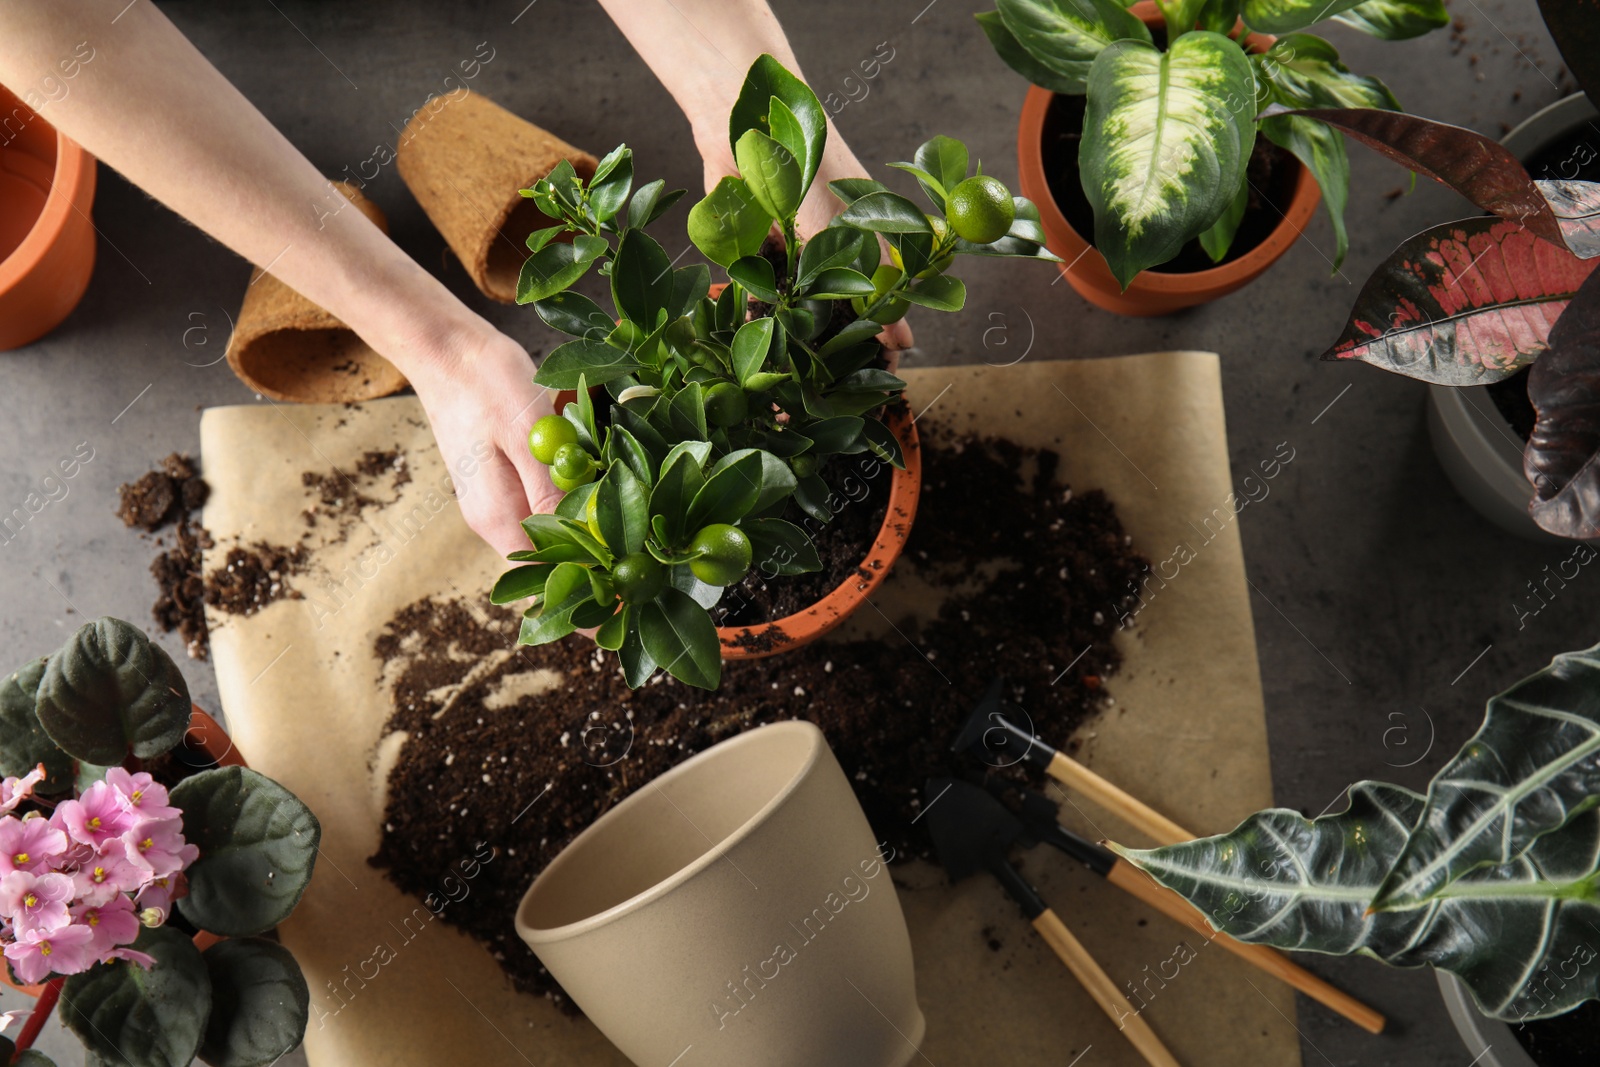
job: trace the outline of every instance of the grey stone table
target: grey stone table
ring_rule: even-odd
[[[1432,186],[1400,198],[1401,170],[1353,147],[1352,248],[1341,272],[1330,274],[1331,231],[1322,214],[1270,273],[1234,296],[1182,315],[1146,321],[1115,317],[1087,305],[1049,271],[1009,262],[969,262],[967,313],[915,319],[921,364],[1096,357],[1181,346],[1222,352],[1232,460],[1239,479],[1286,441],[1296,458],[1241,518],[1280,803],[1316,814],[1351,781],[1383,776],[1415,788],[1475,727],[1485,698],[1562,651],[1594,644],[1600,631],[1583,605],[1600,579],[1584,572],[1536,614],[1518,615],[1528,584],[1571,549],[1516,539],[1480,521],[1446,483],[1427,442],[1421,385],[1367,368],[1323,365],[1314,358],[1337,334],[1359,285],[1397,242],[1430,224],[1471,213],[1451,192]],[[0,645],[13,663],[55,647],[80,622],[106,613],[149,623],[151,547],[123,530],[112,513],[115,489],[173,450],[195,452],[200,408],[254,401],[220,359],[249,271],[245,263],[103,168],[94,216],[102,237],[92,287],[71,319],[38,344],[0,357],[0,515],[11,512],[82,442],[95,456],[24,528],[0,536]],[[265,0],[244,4],[169,3],[164,10],[325,174],[355,171],[482,41],[495,49],[475,88],[591,151],[630,143],[639,173],[693,188],[702,172],[684,121],[597,6],[572,0],[473,0],[466,2]],[[1015,181],[1015,125],[1025,87],[996,60],[971,18],[974,0],[787,0],[776,5],[818,93],[855,94],[836,122],[862,158],[875,164],[902,157],[935,131],[961,136],[1002,180]],[[1572,89],[1531,0],[1451,0],[1457,27],[1411,43],[1383,44],[1336,26],[1327,31],[1353,69],[1383,77],[1410,109],[1494,135]],[[1391,1031],[1371,1038],[1302,998],[1299,1021],[1307,1065],[1465,1067],[1474,1057],[1456,1039],[1429,973],[1391,971],[1368,961],[1312,960],[1313,967],[1389,1013]],[[369,187],[401,245],[509,333],[540,353],[556,341],[532,313],[482,300],[389,165]],[[849,78],[883,41],[894,53],[864,95]],[[186,666],[199,702],[217,703],[208,667]],[[90,43],[115,42],[109,21],[82,29]],[[1062,412],[1074,432],[1095,433],[1076,412]],[[47,1046],[75,1064],[68,1042],[53,1036]]]

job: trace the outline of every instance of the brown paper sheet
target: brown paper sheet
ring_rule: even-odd
[[[369,448],[404,451],[414,479],[364,512],[346,541],[317,548],[313,569],[292,582],[306,599],[278,601],[250,618],[212,615],[212,651],[229,728],[250,764],[283,782],[313,807],[323,824],[322,854],[311,889],[282,934],[311,981],[313,1010],[305,1046],[312,1067],[427,1066],[464,1049],[480,1064],[626,1065],[591,1025],[564,1017],[545,1000],[514,993],[486,949],[441,922],[365,862],[379,845],[384,765],[404,738],[382,736],[390,705],[372,637],[403,607],[427,595],[482,597],[503,563],[466,528],[449,498],[449,481],[416,400],[402,397],[353,407],[264,405],[207,410],[200,429],[206,474],[214,489],[204,519],[218,540],[208,570],[236,540],[292,544],[304,533],[302,470],[350,469]],[[1094,361],[908,371],[912,404],[958,431],[977,428],[1062,452],[1061,479],[1079,489],[1104,488],[1141,550],[1171,578],[1148,598],[1125,642],[1126,666],[1109,685],[1116,703],[1082,738],[1087,763],[1200,833],[1221,831],[1272,799],[1262,697],[1228,461],[1218,358],[1210,353],[1176,352]],[[951,889],[936,869],[913,864],[896,869],[916,955],[920,999],[930,1025],[918,1062],[936,1065],[1075,1063],[1134,1066],[1142,1062],[991,881],[975,879]],[[1188,1067],[1299,1067],[1292,992],[1086,873],[1060,855],[1041,848],[1024,858],[1025,871],[1173,1051]],[[1063,804],[1064,822],[1087,835],[1145,845],[1138,833],[1085,801]],[[886,589],[885,612],[915,610],[914,596]]]

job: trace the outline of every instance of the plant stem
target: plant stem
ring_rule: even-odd
[[[28,1018],[15,1043],[15,1053],[19,1055],[30,1048],[39,1035],[55,1007],[66,979],[61,976],[48,981],[37,1000],[35,1008]]]
[[[789,302],[794,290],[798,250],[798,242],[794,217],[783,219],[782,226],[786,256],[786,274],[783,285],[780,289],[780,296],[783,306],[791,306]]]

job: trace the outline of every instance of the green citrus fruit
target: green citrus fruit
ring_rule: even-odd
[[[920,280],[940,274],[950,266],[954,257],[951,252],[939,258],[914,276]],[[929,217],[928,221],[932,230],[935,247],[946,240],[949,230],[945,220],[935,217]],[[890,259],[896,269],[904,270],[904,263],[898,248],[890,244]]]
[[[747,536],[736,527],[728,524],[712,524],[700,529],[691,543],[690,550],[697,555],[689,563],[692,573],[701,581],[718,586],[732,585],[742,579],[749,570],[753,556],[752,546]]]
[[[947,205],[948,221],[958,237],[975,244],[988,244],[998,240],[1008,232],[1014,220],[1015,208],[1009,191],[1003,183],[991,176],[977,175],[963,180],[950,192]]]
[[[530,431],[529,440],[530,451],[535,458],[548,465],[553,462],[558,449],[564,445],[577,443],[577,429],[566,419],[557,415],[547,415],[537,420]]]
[[[738,424],[745,418],[747,411],[747,402],[743,388],[731,382],[723,382],[712,386],[704,395],[704,405],[707,419],[712,425],[727,428]]]
[[[555,452],[551,466],[552,478],[557,476],[576,485],[586,484],[594,478],[596,465],[585,449],[575,442],[561,445]]]
[[[648,553],[640,552],[628,555],[614,564],[610,573],[617,592],[624,602],[634,604],[652,601],[666,588],[669,576],[667,568]]]
[[[817,466],[817,461],[815,457],[808,454],[794,456],[790,461],[791,468],[797,477],[805,477],[815,473]]]
[[[591,533],[601,544],[606,544],[601,534],[597,516],[598,491],[590,494],[585,506],[585,522]]]
[[[564,492],[569,492],[584,484],[588,484],[589,477],[574,480],[565,478],[552,467],[548,473],[553,485]]]

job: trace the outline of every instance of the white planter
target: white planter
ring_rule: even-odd
[[[1439,969],[1436,975],[1448,1012],[1470,1055],[1475,1057],[1472,1067],[1539,1067],[1517,1041],[1508,1023],[1486,1017],[1478,1011],[1466,986],[1453,974]]]

